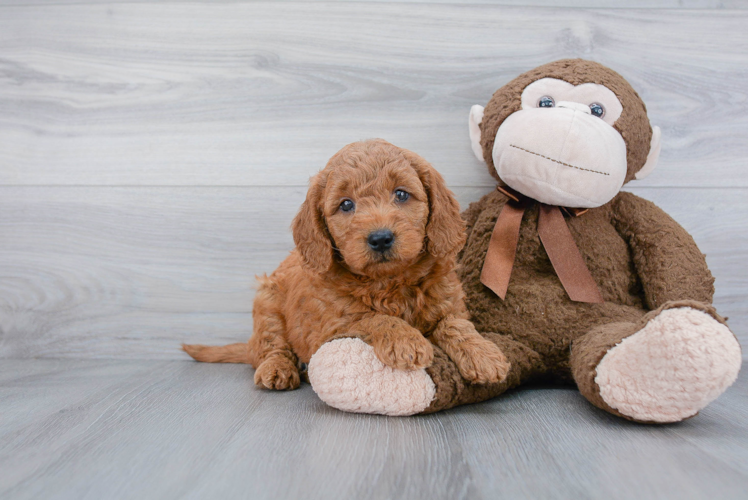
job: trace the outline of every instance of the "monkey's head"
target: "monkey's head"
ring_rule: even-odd
[[[475,105],[470,111],[469,128],[473,151],[481,161],[485,161],[492,176],[521,193],[545,204],[585,208],[597,207],[609,202],[626,182],[646,176],[654,169],[660,150],[660,128],[651,127],[643,101],[624,78],[610,69],[597,63],[579,59],[566,59],[540,66],[519,76],[495,92],[486,107]]]

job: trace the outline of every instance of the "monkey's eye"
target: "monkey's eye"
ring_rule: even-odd
[[[343,212],[349,212],[354,210],[355,208],[355,204],[352,200],[348,199],[344,199],[341,203],[339,207]]]
[[[589,105],[591,112],[592,115],[601,118],[603,117],[605,113],[605,109],[604,108],[601,104],[597,103],[593,103]]]
[[[553,98],[549,96],[544,96],[539,99],[538,103],[538,107],[541,108],[550,108],[555,106],[555,102]]]
[[[410,194],[403,190],[399,189],[394,192],[396,201],[400,202],[404,202],[409,199]]]

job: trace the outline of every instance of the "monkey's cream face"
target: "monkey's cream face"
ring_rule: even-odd
[[[622,105],[614,93],[603,85],[588,83],[576,86],[554,78],[543,78],[527,86],[521,96],[522,108],[508,117],[499,127],[495,140],[492,156],[498,175],[508,186],[545,204],[586,208],[598,207],[608,202],[620,191],[627,173],[626,143],[613,125],[622,113]]]

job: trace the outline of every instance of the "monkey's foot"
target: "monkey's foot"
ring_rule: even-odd
[[[626,338],[608,351],[597,366],[595,382],[600,387],[600,395],[608,405],[625,415],[639,421],[665,423],[679,421],[694,415],[721,394],[735,381],[742,361],[741,348],[732,332],[724,325],[706,313],[686,307],[665,310],[636,333]]]
[[[372,347],[358,338],[342,338],[328,342],[318,349],[311,359],[308,368],[308,376],[313,389],[324,402],[337,409],[349,412],[403,416],[417,414],[426,409],[434,398],[436,390],[434,383],[424,369],[406,371],[385,366],[376,356]]]

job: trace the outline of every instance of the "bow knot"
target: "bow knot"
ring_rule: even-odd
[[[604,302],[600,291],[584,261],[564,219],[561,208],[571,216],[582,216],[588,209],[563,208],[539,203],[538,234],[555,271],[571,300],[579,302],[598,303]],[[489,288],[501,298],[505,298],[515,258],[521,222],[526,209],[533,205],[536,201],[509,188],[498,185],[497,189],[509,198],[500,213],[493,231],[481,275],[481,282]]]

